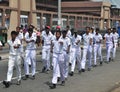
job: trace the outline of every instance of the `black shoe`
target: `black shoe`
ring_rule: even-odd
[[[102,64],[104,63],[100,62],[100,66],[102,66]]]
[[[78,72],[80,75],[82,71],[80,70]]]
[[[59,82],[61,78],[59,76],[57,80]]]
[[[61,86],[65,86],[65,81],[62,81],[61,84]]]
[[[46,70],[46,67],[43,67],[42,72],[43,74]]]
[[[21,84],[21,80],[19,80],[18,82],[17,80],[17,85],[20,85]]]
[[[10,82],[4,81],[3,82],[3,86],[4,84],[6,88],[9,88],[10,86]]]
[[[73,64],[69,63],[69,67],[70,66]]]
[[[53,84],[49,86],[51,90],[52,89],[55,89],[56,88],[56,84]]]
[[[50,69],[47,69],[46,72],[48,75],[50,73]]]
[[[26,80],[29,78],[29,75],[26,75],[21,79]]]
[[[88,68],[88,71],[91,71],[91,68]]]
[[[93,67],[97,67],[97,65],[93,65]]]
[[[109,58],[109,62],[111,62],[111,58]]]
[[[85,69],[81,69],[82,72],[85,72]]]
[[[74,72],[70,72],[69,75],[72,76],[74,75]]]
[[[34,74],[31,78],[33,81],[35,79],[35,75]]]

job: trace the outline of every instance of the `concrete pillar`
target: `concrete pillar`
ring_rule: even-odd
[[[36,28],[37,26],[37,17],[36,13],[32,13],[32,23]]]
[[[67,21],[67,25],[70,25],[69,20],[69,16],[68,14]]]
[[[2,26],[5,27],[5,13],[6,15],[5,11],[7,10],[3,9],[2,12]]]
[[[18,20],[18,26],[20,26],[20,17],[21,13],[20,8],[21,4],[20,6],[20,0],[18,0],[18,12],[17,16]]]
[[[11,13],[10,17],[11,15],[10,20],[10,25],[8,33],[8,38],[9,40],[10,36],[11,31],[16,30],[16,27],[18,23],[17,19],[18,21],[17,16],[17,11],[11,11]]]
[[[40,28],[42,31],[43,27],[43,13],[41,13],[40,18]]]
[[[75,16],[74,25],[75,29],[77,29],[77,16]]]
[[[53,21],[53,14],[51,14],[50,19],[50,25],[52,28],[53,23],[52,19]]]

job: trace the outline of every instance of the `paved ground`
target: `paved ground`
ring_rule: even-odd
[[[73,77],[69,77],[67,81],[66,80],[66,85],[64,87],[59,85],[61,83],[58,83],[57,89],[51,90],[50,90],[48,86],[51,81],[52,75],[52,70],[49,74],[41,73],[42,64],[40,60],[41,56],[39,55],[37,55],[37,70],[36,79],[34,80],[29,79],[25,81],[22,81],[22,84],[19,86],[15,85],[16,81],[17,80],[13,80],[13,85],[9,88],[6,89],[2,84],[2,80],[6,79],[7,65],[7,61],[9,60],[5,59],[1,61],[0,62],[0,92],[115,92],[110,90],[114,90],[112,89],[119,87],[120,79],[120,48],[118,48],[117,52],[117,56],[115,60],[115,62],[112,62],[108,64],[104,63],[103,66],[99,66],[95,68],[93,68],[91,72],[87,71],[84,73],[80,74],[76,73],[78,72],[76,68],[75,75]],[[8,57],[8,54],[4,54],[5,57]],[[105,51],[104,50],[103,55],[105,55]],[[116,92],[120,92],[120,91],[114,91]],[[0,55],[2,55],[1,53]],[[24,72],[23,73],[24,75]]]

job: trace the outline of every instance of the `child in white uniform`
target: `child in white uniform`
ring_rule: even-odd
[[[82,72],[85,72],[86,60],[88,54],[88,68],[89,72],[91,69],[91,65],[92,53],[92,49],[93,37],[90,32],[90,28],[88,27],[86,27],[86,32],[83,36],[84,47],[83,48],[83,55],[81,63],[81,66],[82,70],[81,68]]]
[[[70,76],[73,76],[74,75],[74,71],[76,63],[77,60],[78,68],[79,74],[81,71],[81,47],[80,49],[81,36],[78,35],[76,30],[75,32],[74,30],[74,34],[72,38],[72,47],[71,45],[72,49],[72,54],[73,52],[72,56],[72,60],[71,58],[72,62],[71,69]]]
[[[116,50],[118,43],[119,34],[116,32],[116,28],[113,28],[113,32],[112,30],[113,34],[112,32],[114,43],[114,48],[112,49],[113,57],[113,61],[115,58],[116,54]]]
[[[52,42],[51,52],[53,52],[53,60],[52,58],[53,64],[53,72],[52,85],[50,85],[51,90],[52,89],[56,88],[56,86],[58,78],[58,73],[60,73],[61,79],[61,81],[64,81],[65,80],[64,75],[64,62],[63,47],[63,39],[61,39],[60,35],[61,37],[61,33],[58,29],[58,31],[56,31],[56,37],[55,38]]]
[[[44,34],[42,34],[43,47],[42,48],[42,53],[43,67],[42,72],[48,71],[47,72],[50,70],[50,48],[53,37],[53,36],[50,31],[50,27],[48,26],[46,26],[46,30],[45,30]]]
[[[100,61],[100,65],[102,65],[102,60],[103,62],[102,55],[102,51],[101,53],[102,47],[101,46],[102,36],[99,32],[99,28],[96,28],[96,32],[94,36],[93,37],[94,52],[94,67],[98,66],[97,65],[97,54],[98,54]]]
[[[20,53],[19,50],[19,48],[21,44],[19,39],[16,39],[17,34],[16,31],[12,31],[11,34],[12,39],[8,41],[8,44],[10,49],[9,53],[10,55],[9,56],[8,69],[7,76],[7,80],[5,81],[3,81],[3,83],[7,89],[10,85],[11,79],[12,79],[14,66],[16,67],[17,77],[18,78],[17,81],[17,85],[20,85],[21,79],[21,66],[20,68],[21,64],[21,61],[19,53]]]
[[[36,44],[35,46],[36,38],[37,38],[35,33],[33,32],[33,28],[29,28],[28,31],[28,35],[26,35],[25,40],[27,44],[26,49],[26,53],[24,65],[25,69],[25,77],[22,79],[27,80],[25,79],[29,78],[29,62],[31,62],[32,74],[32,79],[35,79],[36,67]]]
[[[113,36],[111,32],[111,29],[108,29],[107,32],[104,37],[105,39],[107,52],[107,62],[106,63],[110,62],[111,58],[111,54],[110,56],[112,49],[113,47],[114,49],[114,43]]]

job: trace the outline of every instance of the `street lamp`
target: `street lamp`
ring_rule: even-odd
[[[58,25],[62,26],[61,25],[61,0],[58,0]]]

